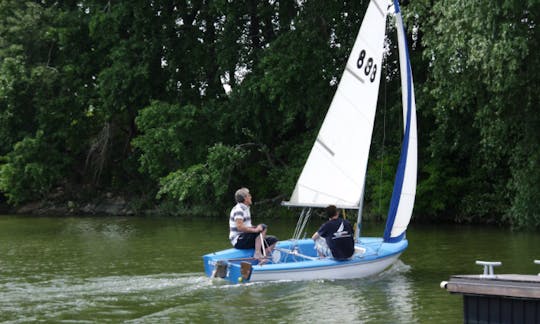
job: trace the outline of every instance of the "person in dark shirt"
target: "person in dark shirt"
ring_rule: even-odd
[[[350,223],[346,220],[339,217],[339,213],[335,205],[330,205],[325,209],[326,214],[330,219],[320,227],[318,231],[313,234],[312,238],[315,242],[315,246],[318,251],[320,257],[332,257],[337,260],[341,261],[349,259],[354,253],[354,246],[353,229]]]

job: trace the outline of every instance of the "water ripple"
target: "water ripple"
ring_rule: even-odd
[[[0,284],[0,291],[4,292],[0,296],[0,319],[21,322],[40,320],[56,319],[64,317],[75,318],[82,314],[98,310],[101,316],[105,315],[112,318],[126,318],[131,314],[136,315],[137,311],[133,310],[130,304],[136,304],[151,308],[165,300],[188,294],[192,291],[211,285],[209,281],[199,274],[157,274],[159,275],[135,276],[115,276],[83,279],[77,278],[60,278],[36,282],[8,282]],[[20,317],[21,314],[34,314],[29,317]]]

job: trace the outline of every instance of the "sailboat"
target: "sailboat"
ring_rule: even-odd
[[[278,242],[270,260],[266,264],[258,265],[252,260],[253,250],[228,249],[203,256],[206,276],[224,278],[232,283],[277,280],[347,279],[360,278],[380,273],[393,264],[409,245],[405,235],[412,214],[415,198],[417,170],[417,133],[414,91],[405,31],[398,0],[371,0],[368,7],[339,84],[326,116],[289,201],[281,204],[286,206],[303,208],[293,238]],[[378,96],[386,30],[386,21],[389,14],[394,14],[397,33],[400,67],[404,128],[402,146],[384,233],[382,237],[364,237],[360,235],[365,180]],[[358,211],[355,233],[355,253],[350,259],[343,261],[318,257],[313,240],[299,238],[314,208],[319,208],[334,205],[339,208]]]

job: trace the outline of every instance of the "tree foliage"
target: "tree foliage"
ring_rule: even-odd
[[[84,190],[154,198],[154,203],[169,202],[186,206],[227,204],[236,187],[248,185],[260,200],[275,201],[290,195],[333,95],[369,1],[259,1],[253,0],[139,1],[30,1],[2,0],[0,10],[0,191],[13,205],[49,197],[56,187],[75,197]],[[540,226],[540,191],[535,189],[540,178],[539,95],[536,86],[540,82],[538,21],[539,1],[436,1],[421,0],[403,4],[416,90],[419,132],[419,178],[414,217],[435,220],[510,224],[516,227]],[[402,135],[397,57],[395,40],[389,37],[373,141],[365,200],[368,214],[385,218]]]
[[[431,105],[432,109],[428,112],[434,127],[430,135],[429,151],[432,157],[427,163],[432,171],[429,181],[442,191],[447,200],[446,211],[452,213],[454,219],[461,221],[496,222],[509,222],[518,227],[533,225],[538,227],[538,204],[533,202],[536,192],[527,179],[538,179],[539,167],[536,157],[539,145],[537,104],[540,98],[534,88],[539,80],[538,57],[535,53],[539,40],[537,24],[540,5],[537,1],[502,1],[498,2],[480,1],[471,2],[463,1],[431,3],[425,0],[413,4],[418,13],[424,49],[423,54],[430,66],[428,79],[422,87],[423,105]]]
[[[28,200],[41,199],[52,189],[54,185],[61,181],[68,161],[54,146],[54,144],[47,143],[43,133],[40,131],[33,137],[26,137],[22,140],[14,145],[13,151],[3,157],[3,162],[0,166],[0,190],[6,193],[9,202],[15,204]]]

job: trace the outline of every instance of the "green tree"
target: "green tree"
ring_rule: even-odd
[[[44,198],[58,181],[62,179],[65,166],[69,161],[63,155],[53,144],[47,143],[43,133],[40,131],[33,137],[27,137],[21,141],[15,144],[13,151],[3,157],[3,162],[0,166],[0,191],[4,192],[10,203],[14,204],[18,204],[25,201],[40,199]]]
[[[433,173],[429,181],[435,180],[442,196],[446,196],[446,211],[459,221],[501,222],[508,221],[517,226],[538,226],[538,207],[532,191],[528,190],[530,183],[526,179],[538,179],[538,160],[534,158],[539,143],[537,134],[538,119],[533,112],[539,95],[533,89],[538,80],[537,62],[538,58],[533,54],[538,46],[538,33],[535,23],[539,7],[538,1],[506,1],[498,2],[482,1],[470,2],[464,1],[431,3],[424,0],[413,5],[424,20],[423,33],[424,54],[430,65],[430,74],[422,93],[433,106],[432,113],[435,127],[431,135],[430,150],[433,158],[428,163]]]

